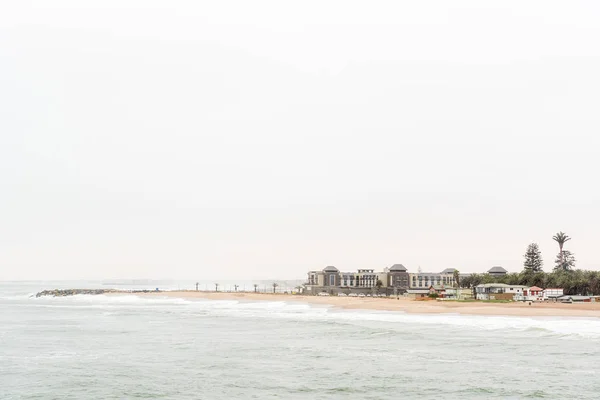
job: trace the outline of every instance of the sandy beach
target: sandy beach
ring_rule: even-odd
[[[441,301],[434,300],[420,301],[402,298],[366,298],[287,295],[281,294],[203,292],[188,291],[172,291],[168,292],[161,292],[137,293],[137,295],[147,297],[171,297],[187,299],[203,299],[249,301],[280,301],[301,302],[310,304],[332,306],[345,309],[353,309],[395,311],[420,314],[441,313],[455,313],[471,315],[522,316],[541,316],[600,317],[600,303],[582,303],[572,304],[550,303],[535,303],[531,305],[522,302],[504,303]]]

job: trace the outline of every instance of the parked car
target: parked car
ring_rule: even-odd
[[[346,297],[348,295],[344,293],[338,293],[338,296],[342,297]]]
[[[347,296],[352,297],[358,297],[358,294],[356,293],[351,293]]]
[[[358,293],[358,297],[365,297],[365,294],[364,293],[360,293],[359,295]]]
[[[322,292],[318,293],[318,296],[330,296],[330,294],[326,292]]]

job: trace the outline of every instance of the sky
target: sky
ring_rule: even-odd
[[[305,277],[307,271],[334,265],[344,271],[404,264],[410,271],[457,268],[462,272],[482,272],[496,265],[520,272],[528,243],[539,242],[548,272],[559,249],[551,237],[560,230],[574,238],[565,245],[577,257],[577,267],[599,270],[600,172],[600,3],[593,1],[301,1],[52,1],[4,0],[0,5],[0,280],[144,278],[149,279],[292,279]]]

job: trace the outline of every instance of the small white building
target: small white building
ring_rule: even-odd
[[[555,300],[560,297],[564,295],[564,289],[560,288],[547,288],[543,290],[543,300]]]
[[[488,284],[481,284],[476,286],[476,300],[512,300],[516,297],[522,297],[523,293],[527,286],[519,285],[511,285],[500,283],[492,283]]]
[[[514,300],[517,301],[543,301],[543,289],[536,286],[531,286],[533,287],[528,287],[524,288],[521,294],[515,295]]]

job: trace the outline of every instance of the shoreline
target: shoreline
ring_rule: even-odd
[[[554,303],[535,303],[531,305],[522,302],[500,303],[441,301],[432,300],[422,301],[403,298],[356,298],[325,296],[312,296],[241,292],[237,293],[227,292],[165,291],[163,292],[129,293],[141,297],[167,297],[191,300],[196,299],[250,301],[275,301],[298,302],[314,305],[320,305],[331,306],[342,309],[388,311],[404,312],[414,314],[454,314],[492,316],[556,317],[591,317],[600,318],[600,303],[576,303],[572,304]],[[126,293],[114,293],[110,295],[117,295]]]

